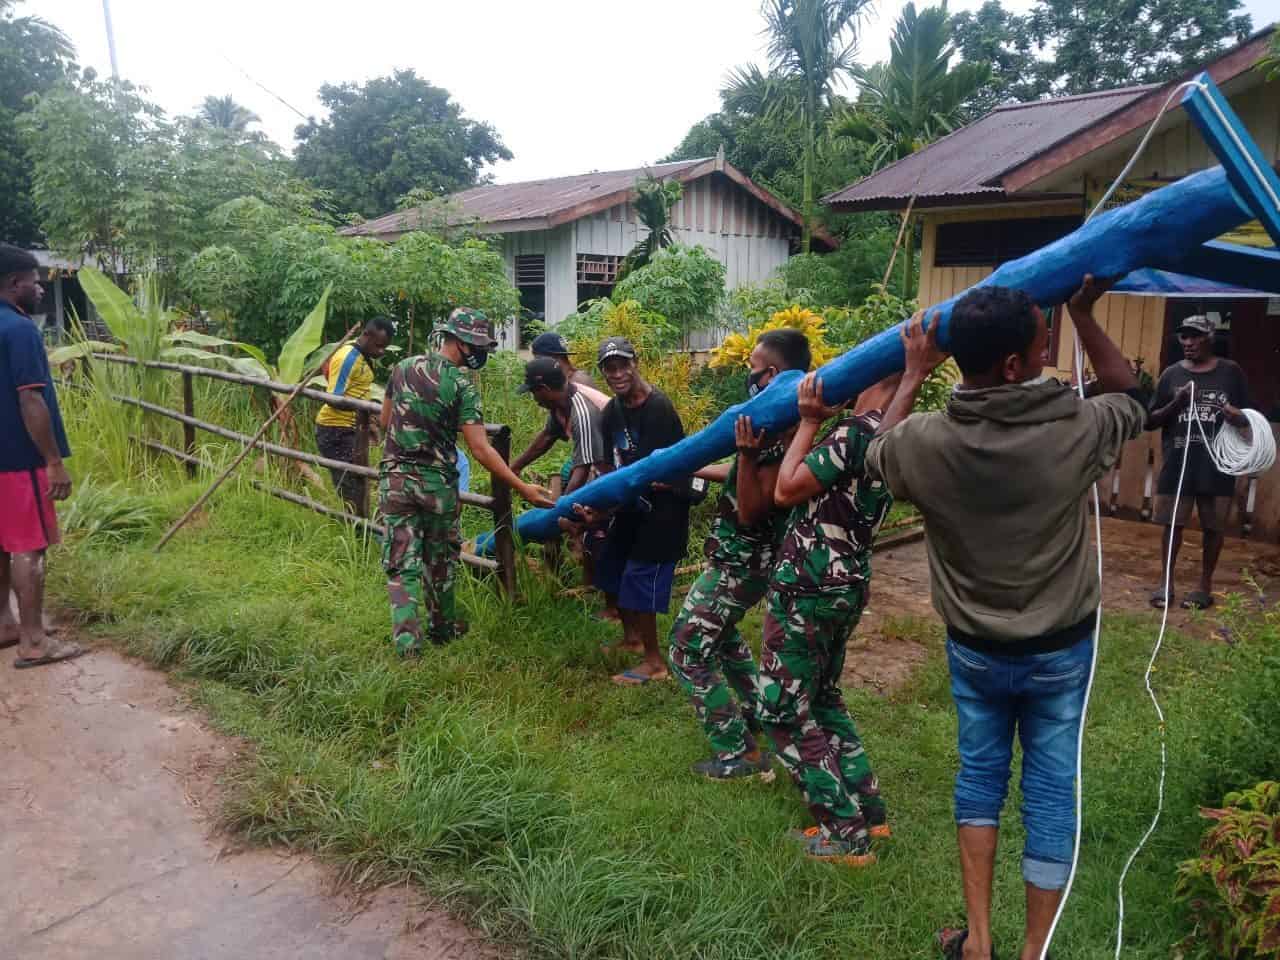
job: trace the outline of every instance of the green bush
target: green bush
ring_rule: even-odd
[[[1202,808],[1201,815],[1215,822],[1201,841],[1200,855],[1181,864],[1175,893],[1180,900],[1189,903],[1195,925],[1192,933],[1181,944],[1184,956],[1192,958],[1280,958],[1280,783],[1266,780],[1250,790],[1226,794],[1223,809]]]

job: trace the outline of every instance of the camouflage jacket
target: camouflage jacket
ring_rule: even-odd
[[[769,569],[773,564],[775,553],[785,530],[787,510],[772,508],[763,521],[749,527],[743,527],[738,520],[738,499],[736,489],[739,459],[735,457],[716,506],[716,515],[704,545],[705,556],[714,566],[733,567],[756,571]],[[758,462],[760,466],[770,466],[780,463],[785,453],[785,444],[779,443],[762,450]]]
[[[478,391],[460,368],[439,354],[433,352],[403,360],[392,369],[386,391],[391,403],[391,417],[386,433],[381,469],[383,473],[410,472],[432,469],[441,473],[450,485],[456,485],[458,478],[456,441],[462,425],[483,423]]]
[[[771,582],[776,589],[805,594],[839,593],[870,579],[870,558],[872,542],[891,505],[893,498],[881,481],[868,480],[863,471],[865,453],[879,423],[881,414],[875,412],[859,416],[845,413],[830,432],[805,458],[805,462],[824,490],[808,502],[797,505],[790,514]]]

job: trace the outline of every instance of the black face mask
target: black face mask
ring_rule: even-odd
[[[464,356],[464,362],[469,369],[478,370],[484,367],[487,362],[489,354],[487,350],[479,348],[471,347]]]
[[[749,398],[753,398],[759,394],[768,384],[762,385],[760,381],[774,368],[770,367],[757,372],[753,372],[748,375],[747,382],[747,393]]]

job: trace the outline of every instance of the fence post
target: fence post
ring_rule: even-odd
[[[182,372],[183,413],[188,417],[194,417],[194,391],[192,374],[188,372]],[[183,423],[184,451],[189,457],[194,457],[196,452],[196,429],[192,423]],[[186,469],[190,477],[196,477],[197,467],[194,462],[186,461]]]
[[[370,412],[361,409],[356,415],[356,435],[353,456],[353,462],[358,465],[367,467],[369,463],[370,429]],[[363,518],[368,518],[369,514],[368,499],[368,483],[366,478],[360,477],[356,508],[357,515]]]
[[[495,540],[495,558],[499,566],[498,577],[506,593],[510,596],[515,596],[516,586],[515,553],[511,499],[511,492],[507,484],[491,474],[491,492],[494,500]],[[510,462],[510,428],[504,425],[491,439],[491,444],[505,462]]]

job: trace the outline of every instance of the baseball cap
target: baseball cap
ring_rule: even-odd
[[[539,388],[546,388],[557,390],[564,387],[566,381],[563,373],[554,359],[548,356],[534,358],[525,365],[525,382],[517,388],[517,393],[527,393]]]
[[[611,337],[602,342],[598,351],[598,365],[602,364],[611,357],[617,356],[634,360],[637,356],[634,346],[624,337]]]
[[[549,331],[538,335],[530,344],[531,353],[535,356],[569,356],[571,352],[568,344],[564,337],[557,333]]]
[[[1185,332],[1200,335],[1212,335],[1214,331],[1213,324],[1206,315],[1193,315],[1182,320],[1177,329],[1178,334]]]

